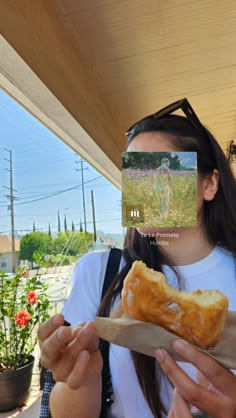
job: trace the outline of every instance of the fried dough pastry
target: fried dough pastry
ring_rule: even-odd
[[[181,291],[174,288],[169,284],[163,273],[155,271],[147,267],[145,263],[141,261],[135,261],[125,279],[122,294],[122,305],[124,313],[130,317],[141,321],[154,323],[198,346],[201,348],[209,348],[214,346],[219,339],[224,327],[226,319],[228,306],[228,299],[220,291],[214,290],[196,290],[192,292]]]

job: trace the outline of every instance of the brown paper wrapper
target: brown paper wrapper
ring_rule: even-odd
[[[97,330],[97,336],[109,342],[150,356],[155,357],[154,353],[157,348],[164,348],[178,361],[186,361],[179,356],[174,350],[172,344],[175,339],[181,338],[159,326],[151,323],[144,322],[130,318],[123,313],[121,303],[120,303],[110,318],[96,317],[95,322]],[[236,369],[236,312],[229,311],[225,327],[222,335],[218,343],[212,348],[207,350],[203,350],[195,346],[199,350],[206,353],[212,357],[225,367],[231,369]]]

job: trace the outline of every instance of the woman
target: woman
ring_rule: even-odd
[[[169,210],[169,205],[172,192],[171,183],[171,178],[169,166],[170,166],[170,162],[168,158],[162,158],[160,166],[156,169],[153,177],[154,187],[154,191],[159,207],[160,218],[159,220],[161,225],[167,221],[168,214]]]
[[[94,317],[114,308],[119,301],[124,279],[134,260],[141,259],[150,267],[158,271],[163,271],[171,284],[188,290],[218,288],[229,298],[229,310],[236,310],[236,286],[235,267],[236,245],[236,224],[235,181],[225,156],[214,138],[200,123],[186,99],[168,107],[154,115],[149,116],[136,124],[127,132],[129,143],[126,151],[176,152],[181,151],[195,151],[198,155],[198,194],[197,198],[198,228],[128,228],[119,272],[99,307],[102,283],[108,252],[89,253],[80,260],[74,272],[74,287],[63,311],[64,317],[74,325],[69,328],[61,327],[64,319],[62,315],[58,315],[41,326],[39,336],[43,364],[52,370],[57,382],[50,397],[50,404],[53,417],[57,418],[69,417],[98,418],[101,406],[101,379],[102,361],[95,335]],[[236,414],[236,407],[232,390],[236,391],[236,377],[212,360],[210,364],[212,371],[217,370],[216,378],[209,373],[207,377],[215,387],[214,397],[218,396],[218,401],[210,407],[209,403],[203,402],[206,389],[199,390],[195,383],[196,377],[196,368],[188,363],[175,363],[165,351],[157,351],[157,361],[150,357],[111,344],[109,361],[114,395],[114,400],[108,416],[116,418],[161,418],[167,416],[177,418],[189,418],[189,402],[215,418],[233,418]],[[199,361],[195,361],[196,353],[185,347],[184,358],[194,364],[198,369],[205,370],[204,363],[210,360],[208,356],[201,354]],[[161,246],[160,233],[173,235],[168,240],[168,245]],[[179,107],[183,109],[188,118],[170,114]],[[149,233],[156,233],[158,240],[155,246]],[[89,321],[82,329],[75,324],[80,321]],[[174,394],[170,380],[176,387]],[[227,415],[223,414],[223,408],[227,408]],[[224,389],[223,395],[215,394]],[[179,404],[184,411],[179,412]]]

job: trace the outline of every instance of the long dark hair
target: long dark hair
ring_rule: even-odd
[[[232,252],[235,258],[236,256],[236,183],[230,166],[222,150],[213,135],[205,128],[206,135],[200,136],[191,125],[187,118],[176,115],[171,115],[161,119],[151,118],[140,122],[135,126],[129,139],[129,144],[139,133],[152,132],[162,132],[178,151],[196,151],[198,156],[198,173],[202,176],[210,175],[215,168],[219,170],[219,185],[217,193],[212,201],[204,201],[203,208],[203,223],[209,242],[214,245],[218,245]],[[161,251],[160,245],[150,245],[153,238],[141,236],[135,228],[128,228],[126,234],[122,255],[125,261],[125,265],[121,272],[117,275],[99,307],[98,316],[105,312],[109,313],[112,305],[117,296],[121,294],[124,279],[135,260],[143,260],[147,266],[161,272],[163,264],[169,265],[174,271],[173,263]],[[157,377],[154,358],[135,352],[131,352],[138,379],[145,398],[155,418],[162,418],[162,413],[168,414],[160,399],[160,383],[162,376],[161,367],[157,368]],[[176,273],[180,289],[182,287],[181,277]]]

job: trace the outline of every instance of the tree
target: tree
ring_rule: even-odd
[[[40,231],[36,231],[25,235],[21,238],[20,245],[20,259],[23,260],[27,260],[32,262],[34,260],[33,255],[36,251],[37,252],[43,255],[47,253],[50,253],[51,249],[52,239],[48,234]]]
[[[122,168],[125,169],[141,169],[139,170],[155,169],[161,165],[162,158],[168,158],[170,162],[170,169],[176,170],[182,168],[180,159],[178,155],[174,155],[170,152],[139,152],[141,153],[133,152],[123,153],[122,158]]]
[[[35,222],[33,222],[33,232],[35,232],[36,231]]]
[[[51,238],[51,230],[50,223],[49,221],[48,234]]]
[[[67,232],[67,223],[66,214],[64,217],[64,231]]]
[[[172,159],[170,168],[174,169],[175,170],[180,170],[182,168],[181,163],[181,161],[178,155],[175,155]]]
[[[65,253],[65,250],[69,241],[68,232],[67,234],[63,232],[59,232],[57,236],[53,241],[52,244],[52,248],[51,253],[54,255],[62,254]]]
[[[59,233],[56,239],[53,240],[52,249],[52,254],[55,255],[62,254],[66,254],[72,256],[77,256],[86,253],[89,246],[92,246],[93,240],[93,234],[89,233],[82,232],[82,233],[75,231],[76,232],[67,231],[66,233],[64,232]]]
[[[72,232],[75,232],[75,228],[73,220],[72,223]]]
[[[67,254],[73,256],[80,255],[87,252],[89,245],[90,247],[93,243],[93,234],[86,232],[88,233],[82,232],[75,232],[74,231],[73,236],[68,245],[68,250]]]
[[[83,232],[82,222],[80,218],[80,232]]]
[[[61,230],[60,219],[59,210],[58,212],[58,232],[62,231]]]

